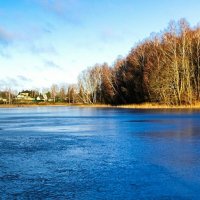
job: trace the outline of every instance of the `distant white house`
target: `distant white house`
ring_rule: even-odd
[[[38,96],[35,98],[30,97],[28,92],[20,92],[16,97],[15,99],[21,101],[19,100],[24,101],[35,101],[33,100],[40,101],[49,101],[49,100],[46,94],[41,94],[43,95]]]
[[[0,101],[4,103],[7,103],[9,101],[7,99],[0,97]]]
[[[53,98],[49,98],[48,101],[49,102],[54,102],[54,99]]]
[[[36,100],[39,101],[48,101],[48,98],[46,94],[41,94],[43,95],[37,96]]]
[[[39,96],[35,99],[38,101],[41,101],[41,98]]]
[[[32,101],[35,99],[31,97],[30,98],[29,93],[26,93],[22,92],[18,94],[16,98],[16,100],[23,100],[28,101]]]
[[[48,101],[48,98],[46,94],[43,94],[43,97],[44,101]]]

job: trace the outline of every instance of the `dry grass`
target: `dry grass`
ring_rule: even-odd
[[[29,104],[10,104],[12,105],[6,104],[0,104],[0,108],[4,108],[23,107],[28,107],[53,106],[71,106],[80,107],[85,108],[83,107],[94,108],[115,108],[138,109],[200,109],[200,102],[199,102],[192,105],[179,105],[181,106],[173,105],[169,105],[153,103],[134,104],[131,104],[114,106],[107,104],[77,104],[59,103],[47,103]]]
[[[11,108],[16,107],[14,108],[19,107],[35,107],[50,106],[68,106],[71,104],[61,103],[54,103],[56,104],[52,103],[45,103],[41,102],[43,103],[36,103],[38,104],[32,103],[31,103],[23,104],[25,103],[21,104],[0,104],[0,108]]]
[[[77,104],[74,106],[83,107],[87,107],[100,108],[105,108],[116,107],[108,104]]]
[[[77,104],[76,106],[82,107],[86,107],[103,108],[119,108],[136,109],[200,109],[200,102],[192,105],[179,105],[181,106],[173,105],[169,105],[153,103],[149,103],[135,104],[120,105],[114,106],[107,104]]]
[[[116,107],[122,108],[139,109],[200,109],[200,102],[192,105],[170,105],[162,104],[150,103],[136,104],[122,105]]]

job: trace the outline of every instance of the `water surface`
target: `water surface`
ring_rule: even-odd
[[[82,200],[113,199],[117,200],[130,199],[200,199],[200,112],[190,110],[184,111],[156,110],[103,109],[70,107],[38,107],[34,108],[0,108],[0,199],[69,199]]]

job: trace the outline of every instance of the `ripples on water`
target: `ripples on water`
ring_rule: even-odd
[[[50,107],[41,107],[37,108],[22,108],[0,109],[0,199],[75,199],[79,200],[110,199],[200,199],[200,113],[196,111],[172,111],[168,110],[162,111],[144,110],[110,109]]]

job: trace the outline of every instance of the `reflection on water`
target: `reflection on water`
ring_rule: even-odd
[[[146,110],[111,109],[48,107],[40,108],[22,108],[0,109],[0,199],[75,199],[79,200],[110,199],[200,199],[200,111],[174,111],[166,110],[162,111]]]

